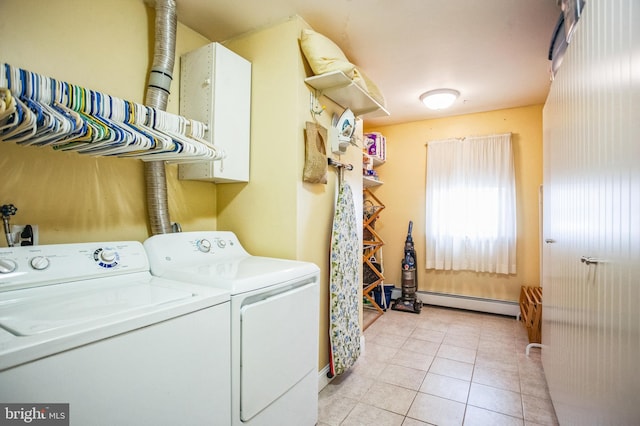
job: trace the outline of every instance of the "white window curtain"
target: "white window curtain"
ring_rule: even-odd
[[[516,273],[516,205],[514,169],[510,134],[435,141],[427,143],[426,204],[426,269],[463,270],[507,274]]]

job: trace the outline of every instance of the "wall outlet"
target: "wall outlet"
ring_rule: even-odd
[[[27,225],[11,225],[11,228],[10,228],[13,240],[15,246],[19,246],[23,245],[22,243],[32,242],[32,244],[23,244],[26,245],[38,245],[38,225],[31,225],[32,229],[32,233],[33,235],[31,239],[26,236],[27,235],[23,236],[23,233]]]

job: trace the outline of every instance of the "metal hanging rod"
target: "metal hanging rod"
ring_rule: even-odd
[[[156,161],[163,160],[175,162],[212,161],[222,159],[223,153],[203,139],[207,128],[206,124],[158,109],[150,107],[45,76],[0,62],[0,101],[4,105],[0,115],[0,142],[12,142],[22,145],[47,146],[60,151],[72,151],[93,156],[114,156],[140,159],[144,161]]]
[[[339,169],[343,169],[343,168],[350,171],[353,170],[353,165],[351,164],[347,164],[341,163],[332,159],[333,158],[328,158],[328,165],[335,167]]]
[[[343,174],[345,169],[350,171],[354,169],[352,164],[347,164],[341,163],[332,159],[333,158],[328,158],[328,165],[331,166],[336,167],[338,172],[338,184],[341,188],[344,178]]]

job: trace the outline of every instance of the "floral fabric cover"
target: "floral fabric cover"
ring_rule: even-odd
[[[341,374],[353,365],[361,353],[360,343],[359,304],[359,289],[361,285],[358,274],[360,261],[360,250],[357,232],[357,222],[352,192],[347,182],[342,182],[339,188],[332,231],[330,277],[330,362],[331,376]]]

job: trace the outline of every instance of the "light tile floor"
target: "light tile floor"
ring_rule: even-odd
[[[534,347],[527,358],[524,351],[528,342],[526,331],[522,324],[513,318],[430,306],[424,306],[420,315],[389,310],[365,331],[365,351],[351,369],[328,384],[319,394],[319,426],[388,425],[416,426],[421,425],[477,425],[481,426],[514,425],[526,426],[558,424],[549,396],[540,358],[540,349]]]

